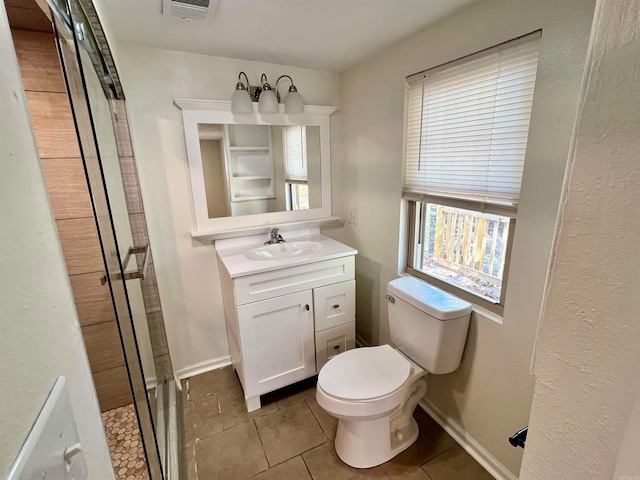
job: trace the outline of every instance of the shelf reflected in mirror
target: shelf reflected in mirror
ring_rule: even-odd
[[[320,144],[320,126],[290,125],[221,124],[198,123],[198,133],[206,198],[208,218],[218,218],[322,208],[322,188]]]

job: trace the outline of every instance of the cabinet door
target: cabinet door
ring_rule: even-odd
[[[317,332],[355,321],[355,280],[344,282],[313,289],[315,317],[315,331]]]
[[[312,297],[311,290],[300,292],[244,305],[238,307],[238,319],[240,331],[242,353],[244,362],[245,394],[247,398],[271,391],[309,377],[316,373]]]

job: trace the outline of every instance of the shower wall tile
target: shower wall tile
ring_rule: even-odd
[[[94,218],[81,218],[79,219],[69,219],[56,221],[57,228],[68,274],[73,275],[91,272],[104,272],[104,264]]]
[[[168,354],[168,348],[163,319],[162,312],[158,311],[158,312],[147,313],[147,318],[154,356],[160,356]]]
[[[37,91],[60,92],[66,95],[66,89],[64,79],[60,67],[56,46],[50,33],[13,29],[12,32],[17,58],[20,65],[20,72],[25,91]]]
[[[55,220],[74,218],[93,217],[93,212],[86,179],[82,158],[41,158],[41,164]]]
[[[133,240],[136,245],[145,245],[148,241],[148,237],[145,220],[145,217],[143,213],[133,213],[129,215],[130,226],[131,226]]]
[[[129,383],[127,370],[125,366],[120,366],[114,368],[94,373],[93,377],[102,413],[103,412],[125,405],[131,404],[133,400]]]
[[[105,322],[88,326],[82,328],[82,332],[89,362],[93,373],[95,373],[117,367],[125,364],[124,356],[117,324],[115,320],[109,322]]]
[[[161,378],[171,379],[173,376],[173,372],[170,358],[169,354],[165,354],[154,358],[156,372],[156,376],[159,382]]]
[[[162,311],[156,282],[154,265],[152,263],[148,265],[145,278],[141,283],[144,303],[146,312],[149,313]]]
[[[104,271],[75,275],[69,277],[77,312],[81,326],[87,326],[104,322],[115,321],[115,314],[111,297],[109,287],[100,283],[100,279],[104,275]]]
[[[66,158],[81,157],[77,139],[75,126],[68,98],[66,93],[25,91],[34,134],[39,153],[41,158]]]
[[[124,101],[118,100],[112,100],[112,106],[114,114],[114,124],[116,136],[116,142],[118,153],[121,157],[133,157],[133,150],[131,142],[127,117]]]
[[[143,213],[144,210],[140,191],[138,177],[135,164],[135,157],[120,157],[121,172],[124,185],[125,197],[129,213]]]

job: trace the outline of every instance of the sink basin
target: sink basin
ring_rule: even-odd
[[[276,244],[266,245],[250,250],[245,253],[245,257],[252,260],[277,260],[303,256],[319,251],[323,248],[321,243],[313,241],[300,241],[296,242],[288,242]]]

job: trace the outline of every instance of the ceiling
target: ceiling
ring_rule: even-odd
[[[415,32],[474,0],[219,0],[215,13],[204,20],[186,21],[162,14],[162,0],[93,0],[112,42],[134,44],[173,50],[339,72],[371,56],[385,47]]]

